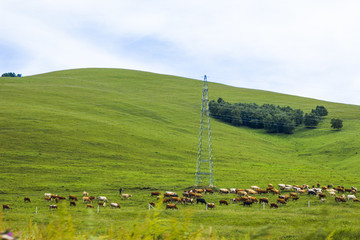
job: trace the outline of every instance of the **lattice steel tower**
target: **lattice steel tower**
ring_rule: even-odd
[[[211,129],[210,127],[209,104],[208,85],[207,78],[205,74],[203,83],[202,100],[201,112],[200,123],[199,142],[197,156],[197,161],[195,177],[195,186],[214,186],[213,162],[212,155]]]

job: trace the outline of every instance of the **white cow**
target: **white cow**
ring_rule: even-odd
[[[108,199],[107,198],[103,196],[99,196],[97,199],[97,201],[109,202],[108,201]]]
[[[352,200],[356,199],[356,196],[355,195],[347,195],[348,202],[351,198]]]
[[[110,203],[110,208],[120,208],[120,205],[117,203]]]

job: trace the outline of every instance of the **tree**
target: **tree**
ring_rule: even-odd
[[[319,116],[327,116],[328,114],[328,113],[327,109],[323,106],[317,106],[315,110],[313,109],[312,108],[312,113],[313,113]]]
[[[320,117],[316,114],[312,112],[312,113],[307,114],[307,113],[305,114],[304,121],[305,126],[309,128],[315,128],[318,124],[320,121]]]
[[[340,130],[343,126],[343,121],[340,119],[331,119],[331,127],[337,130]]]
[[[19,74],[16,74],[12,72],[8,72],[10,73],[4,73],[0,76],[3,77],[20,77],[23,75]]]

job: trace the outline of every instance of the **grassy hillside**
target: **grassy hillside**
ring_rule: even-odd
[[[25,194],[38,199],[40,204],[44,192],[58,193],[64,195],[72,193],[78,194],[85,190],[95,195],[106,194],[115,196],[120,185],[127,191],[147,195],[152,190],[181,190],[194,184],[202,86],[201,81],[171,76],[135,71],[115,69],[79,69],[49,73],[29,77],[0,79],[0,182],[0,202],[21,202]],[[308,112],[317,105],[324,105],[330,113],[317,129],[312,130],[300,128],[293,135],[267,134],[262,130],[236,127],[211,119],[213,147],[215,180],[216,187],[231,187],[244,188],[254,184],[264,187],[269,183],[306,184],[330,184],[350,186],[360,186],[358,175],[360,158],[360,106],[333,103],[264,91],[237,88],[209,82],[210,99],[221,97],[230,102],[267,103],[301,109]],[[330,120],[335,117],[344,119],[344,128],[340,131],[333,131],[330,127]],[[8,215],[15,221],[18,215]],[[129,206],[137,207],[135,200]],[[148,199],[140,199],[145,203]]]

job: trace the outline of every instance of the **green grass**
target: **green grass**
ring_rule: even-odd
[[[79,232],[94,232],[101,235],[106,233],[111,225],[131,229],[135,221],[141,222],[147,212],[147,204],[151,199],[148,194],[154,190],[174,190],[180,192],[194,184],[202,86],[202,81],[137,71],[115,69],[78,69],[18,78],[0,78],[0,204],[12,204],[15,208],[4,214],[4,219],[16,229],[23,229],[31,218],[35,223],[50,222],[52,216],[42,198],[45,191],[66,196],[70,194],[80,195],[84,190],[95,196],[103,195],[122,204],[121,211],[106,209],[99,215],[79,204],[75,209],[69,209]],[[301,109],[307,112],[319,105],[324,105],[330,113],[317,129],[298,128],[294,135],[268,134],[261,130],[234,127],[216,120],[211,120],[213,146],[215,181],[217,187],[247,188],[252,185],[266,187],[268,183],[309,184],[360,186],[359,174],[360,148],[360,106],[334,103],[264,91],[237,88],[209,82],[210,99],[222,98],[230,102],[254,102],[258,104],[267,103]],[[315,205],[309,209],[305,197],[298,203],[292,203],[277,210],[261,210],[261,207],[244,208],[237,205],[217,207],[215,211],[204,211],[204,207],[196,206],[180,207],[180,211],[163,211],[159,214],[165,219],[180,218],[188,208],[193,216],[189,229],[196,231],[201,225],[207,230],[211,227],[219,237],[237,236],[253,238],[274,238],[301,239],[310,234],[327,235],[334,231],[357,233],[359,206],[350,202],[340,206],[331,200],[325,205]],[[330,119],[336,117],[344,120],[344,127],[340,132],[330,129]],[[120,201],[117,190],[121,186],[135,197],[127,201]],[[24,204],[22,199],[27,195],[34,201],[30,204]],[[216,202],[221,196],[207,197]],[[321,233],[317,231],[319,225],[324,226]],[[38,215],[33,214],[37,205],[39,210]]]

